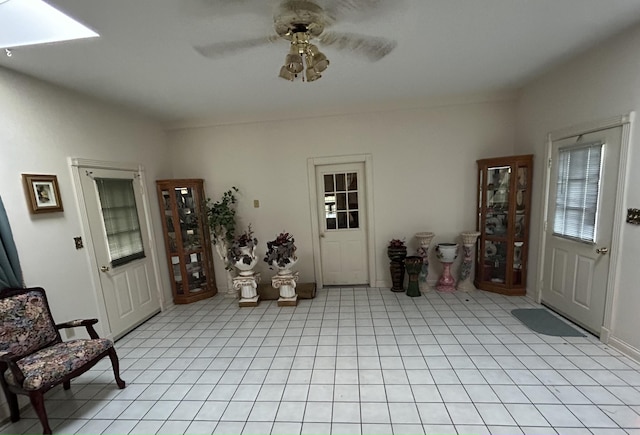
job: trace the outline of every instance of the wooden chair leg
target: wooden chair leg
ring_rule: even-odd
[[[10,418],[11,422],[16,422],[20,420],[20,410],[17,395],[11,391],[5,390],[5,395],[10,411]]]
[[[71,386],[71,384],[70,380],[68,381],[64,381],[63,384],[63,389],[65,390],[69,390]]]
[[[51,429],[49,425],[46,410],[44,404],[44,398],[43,393],[39,391],[30,392],[29,397],[32,405],[40,421],[43,428],[43,433],[44,435],[52,433]]]
[[[119,369],[119,361],[116,353],[113,347],[109,349],[108,354],[111,361],[116,382],[120,390],[126,387],[125,381],[120,378]]]

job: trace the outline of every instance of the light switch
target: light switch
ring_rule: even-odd
[[[83,248],[83,244],[82,237],[74,237],[75,248],[78,250]]]
[[[254,202],[254,208],[258,208],[260,207],[260,203],[259,200],[255,199]]]

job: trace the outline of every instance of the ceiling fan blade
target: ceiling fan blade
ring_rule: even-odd
[[[280,39],[276,34],[272,36],[264,37],[236,41],[218,42],[201,46],[194,46],[193,49],[203,56],[212,59],[224,56],[225,55],[248,49],[265,45],[276,41]]]
[[[253,14],[261,16],[269,16],[278,4],[278,0],[182,0],[181,5],[191,11],[194,16],[204,16],[208,15],[223,16],[229,16],[239,14]]]
[[[317,0],[319,5],[321,5],[329,18],[333,21],[339,21],[346,19],[359,21],[397,8],[403,0],[396,0],[392,1],[384,0]]]
[[[385,38],[362,35],[350,33],[334,32],[326,31],[317,39],[324,45],[330,45],[335,46],[339,49],[351,50],[366,57],[373,62],[381,59],[391,52],[397,45],[396,41],[390,40]]]

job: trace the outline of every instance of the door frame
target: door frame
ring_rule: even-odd
[[[89,219],[85,200],[82,192],[81,179],[82,170],[86,168],[119,170],[138,173],[142,189],[142,205],[145,213],[144,217],[148,233],[150,257],[154,275],[156,280],[158,297],[161,311],[165,311],[165,304],[158,260],[156,243],[153,231],[153,226],[151,218],[151,208],[149,202],[149,195],[145,179],[145,171],[143,166],[135,163],[113,162],[69,157],[68,161],[72,175],[74,190],[78,205],[78,211],[80,215],[84,243],[89,264],[89,272],[93,287],[96,304],[102,325],[108,325],[108,333],[102,334],[108,338],[114,338],[109,321],[102,287],[100,283],[99,266],[96,260],[96,256],[89,224]]]
[[[373,187],[372,160],[372,154],[364,154],[360,155],[351,155],[324,157],[307,158],[310,207],[311,211],[311,229],[314,269],[317,288],[323,288],[322,265],[320,247],[320,233],[319,212],[316,175],[316,167],[321,166],[338,164],[363,163],[364,167],[366,210],[367,216],[365,221],[367,226],[366,234],[368,265],[368,274],[369,286],[372,287],[376,284],[376,258],[374,246]]]
[[[546,240],[547,223],[549,208],[551,165],[553,150],[553,142],[581,135],[618,127],[622,127],[618,174],[614,212],[612,238],[611,242],[609,271],[607,283],[603,325],[600,332],[600,341],[605,344],[609,342],[614,314],[613,310],[614,302],[617,296],[616,291],[619,274],[619,251],[621,239],[621,230],[625,215],[624,208],[624,189],[627,177],[627,167],[631,133],[635,116],[635,111],[624,115],[577,125],[553,131],[547,134],[546,166],[542,196],[542,203],[543,213],[540,220],[538,263],[538,279],[535,299],[539,304],[542,299],[542,294]]]

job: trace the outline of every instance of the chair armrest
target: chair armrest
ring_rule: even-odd
[[[55,325],[57,330],[64,329],[85,326],[89,335],[93,339],[97,339],[99,337],[92,325],[98,323],[98,319],[77,319],[79,320],[74,320],[58,324]]]
[[[2,369],[2,373],[0,373],[0,376],[4,376],[4,369],[2,366],[8,367],[12,373],[17,384],[21,386],[25,379],[24,373],[22,371],[18,366],[15,361],[19,358],[11,352],[5,351],[0,351],[0,368]]]

